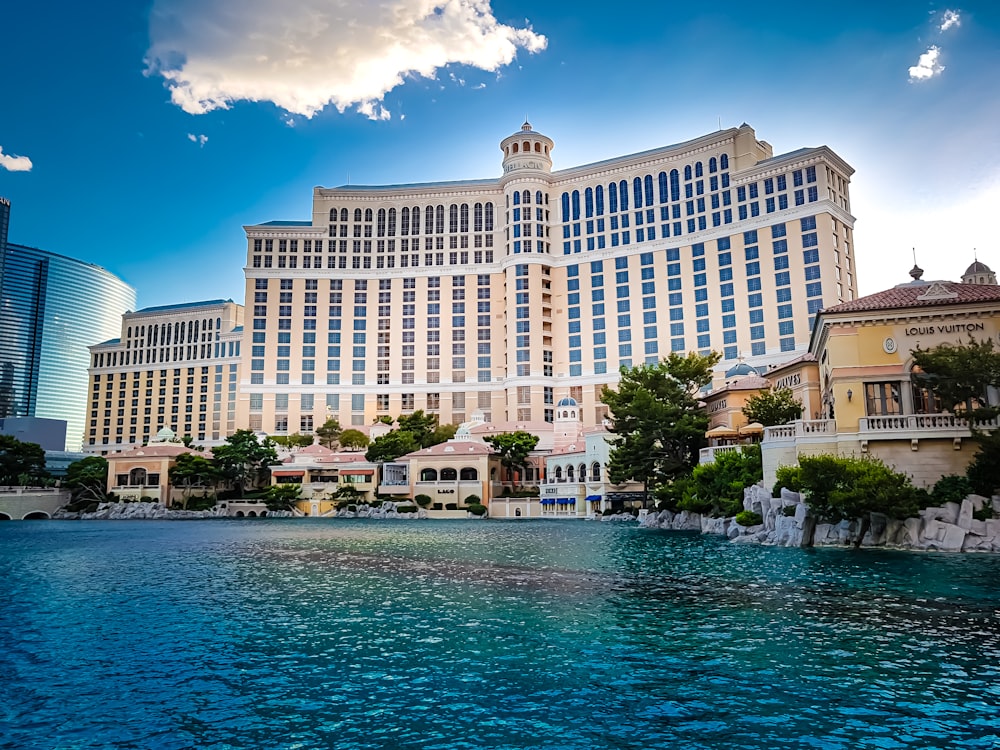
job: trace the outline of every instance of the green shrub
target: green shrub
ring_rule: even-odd
[[[985,521],[990,520],[996,517],[996,515],[991,505],[987,504],[980,509],[973,511],[973,519],[980,521]]]
[[[955,475],[947,475],[941,477],[934,486],[931,492],[931,497],[935,504],[941,505],[948,502],[953,502],[960,503],[964,498],[973,493],[972,485],[966,476]]]
[[[347,505],[347,510],[350,512],[357,512],[357,505],[352,503]]]
[[[716,455],[714,462],[697,465],[692,472],[690,493],[679,504],[680,509],[726,517],[736,514],[742,506],[744,489],[761,480],[763,474],[760,447],[756,445],[745,446],[740,450]]]
[[[914,516],[931,501],[928,493],[913,486],[908,476],[892,470],[876,458],[835,457],[831,455],[801,456],[801,489],[812,512],[824,521],[835,522],[860,518],[867,521],[872,513],[881,513],[893,519],[901,519]]]
[[[469,504],[468,512],[475,516],[479,517],[485,515],[487,511],[487,507],[484,505],[479,503]]]
[[[456,503],[446,503],[445,506],[445,510],[457,510],[458,508],[458,504]]]
[[[481,504],[481,499],[477,494],[473,494],[468,496],[463,500],[466,505],[476,505]]]
[[[432,498],[425,494],[419,494],[414,497],[414,502],[421,507],[426,507],[432,502]]]
[[[738,525],[745,527],[757,526],[763,523],[763,519],[761,514],[752,511],[744,510],[736,514],[735,521]]]
[[[782,508],[782,514],[787,517],[793,517],[796,512],[796,505],[790,505]]]
[[[979,449],[966,471],[966,475],[975,493],[987,497],[992,497],[1000,486],[1000,435],[995,432],[988,435],[981,435],[977,437],[979,444]]]
[[[194,496],[189,498],[187,504],[187,509],[197,511],[208,510],[214,507],[216,503],[215,498],[213,497],[203,495],[201,496]]]
[[[609,516],[613,515],[617,512],[616,511],[610,508],[605,508],[602,513],[602,516]]]
[[[784,488],[790,491],[797,492],[801,492],[802,482],[800,466],[780,466],[776,471],[776,482],[772,491],[772,497],[780,497],[780,490]]]
[[[692,480],[690,475],[674,477],[672,481],[659,485],[654,489],[653,494],[657,502],[657,509],[675,511],[682,510],[680,504],[683,499],[694,493]]]

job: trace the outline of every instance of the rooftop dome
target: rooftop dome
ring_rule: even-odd
[[[991,269],[985,264],[977,260],[975,260],[966,270],[964,275],[968,275],[984,273],[987,274],[992,273]]]
[[[578,405],[577,401],[571,397],[566,397],[559,400],[556,407],[577,407]]]
[[[739,377],[747,375],[758,375],[759,373],[755,368],[744,362],[739,362],[725,372],[725,378]]]

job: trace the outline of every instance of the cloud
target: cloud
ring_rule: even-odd
[[[270,101],[288,113],[311,117],[331,103],[341,112],[351,107],[371,119],[389,119],[390,113],[383,105],[384,96],[408,78],[419,75],[433,80],[439,69],[454,63],[494,72],[511,63],[521,48],[532,54],[546,48],[547,39],[527,26],[519,29],[496,21],[488,0],[390,0],[381,3],[364,0],[244,0],[155,0],[150,22],[151,44],[146,56],[147,74],[163,76],[174,104],[193,115],[228,108],[236,101]]]
[[[0,147],[0,168],[13,172],[26,172],[31,170],[33,166],[32,162],[29,157],[23,156],[10,155],[2,153],[2,147]]]
[[[908,68],[910,82],[925,80],[929,79],[941,73],[946,68],[938,62],[941,51],[939,47],[932,45],[927,51],[921,54],[916,65]]]
[[[948,31],[950,28],[961,25],[961,18],[958,11],[950,10],[945,10],[940,21],[939,30],[942,32]]]
[[[191,142],[196,143],[203,147],[208,140],[207,136],[203,134],[199,135],[188,133],[187,137]]]

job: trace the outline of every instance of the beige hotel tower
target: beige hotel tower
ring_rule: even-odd
[[[784,361],[806,350],[816,311],[856,297],[853,237],[848,188],[853,169],[827,147],[805,148],[779,156],[746,124],[675,145],[553,172],[553,140],[525,125],[500,143],[503,174],[498,178],[404,185],[315,187],[311,221],[274,221],[247,227],[246,305],[237,424],[271,434],[310,432],[332,416],[345,428],[419,409],[438,414],[441,423],[462,423],[480,411],[487,422],[552,422],[556,403],[566,395],[577,399],[585,426],[599,423],[607,411],[599,397],[603,385],[616,383],[620,367],[658,361],[672,351],[719,351],[726,370],[741,359],[758,367]]]

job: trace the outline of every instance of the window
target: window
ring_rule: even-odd
[[[881,383],[865,383],[866,411],[867,415],[872,416],[897,415],[902,413],[900,401],[900,384],[896,382],[885,382]]]

